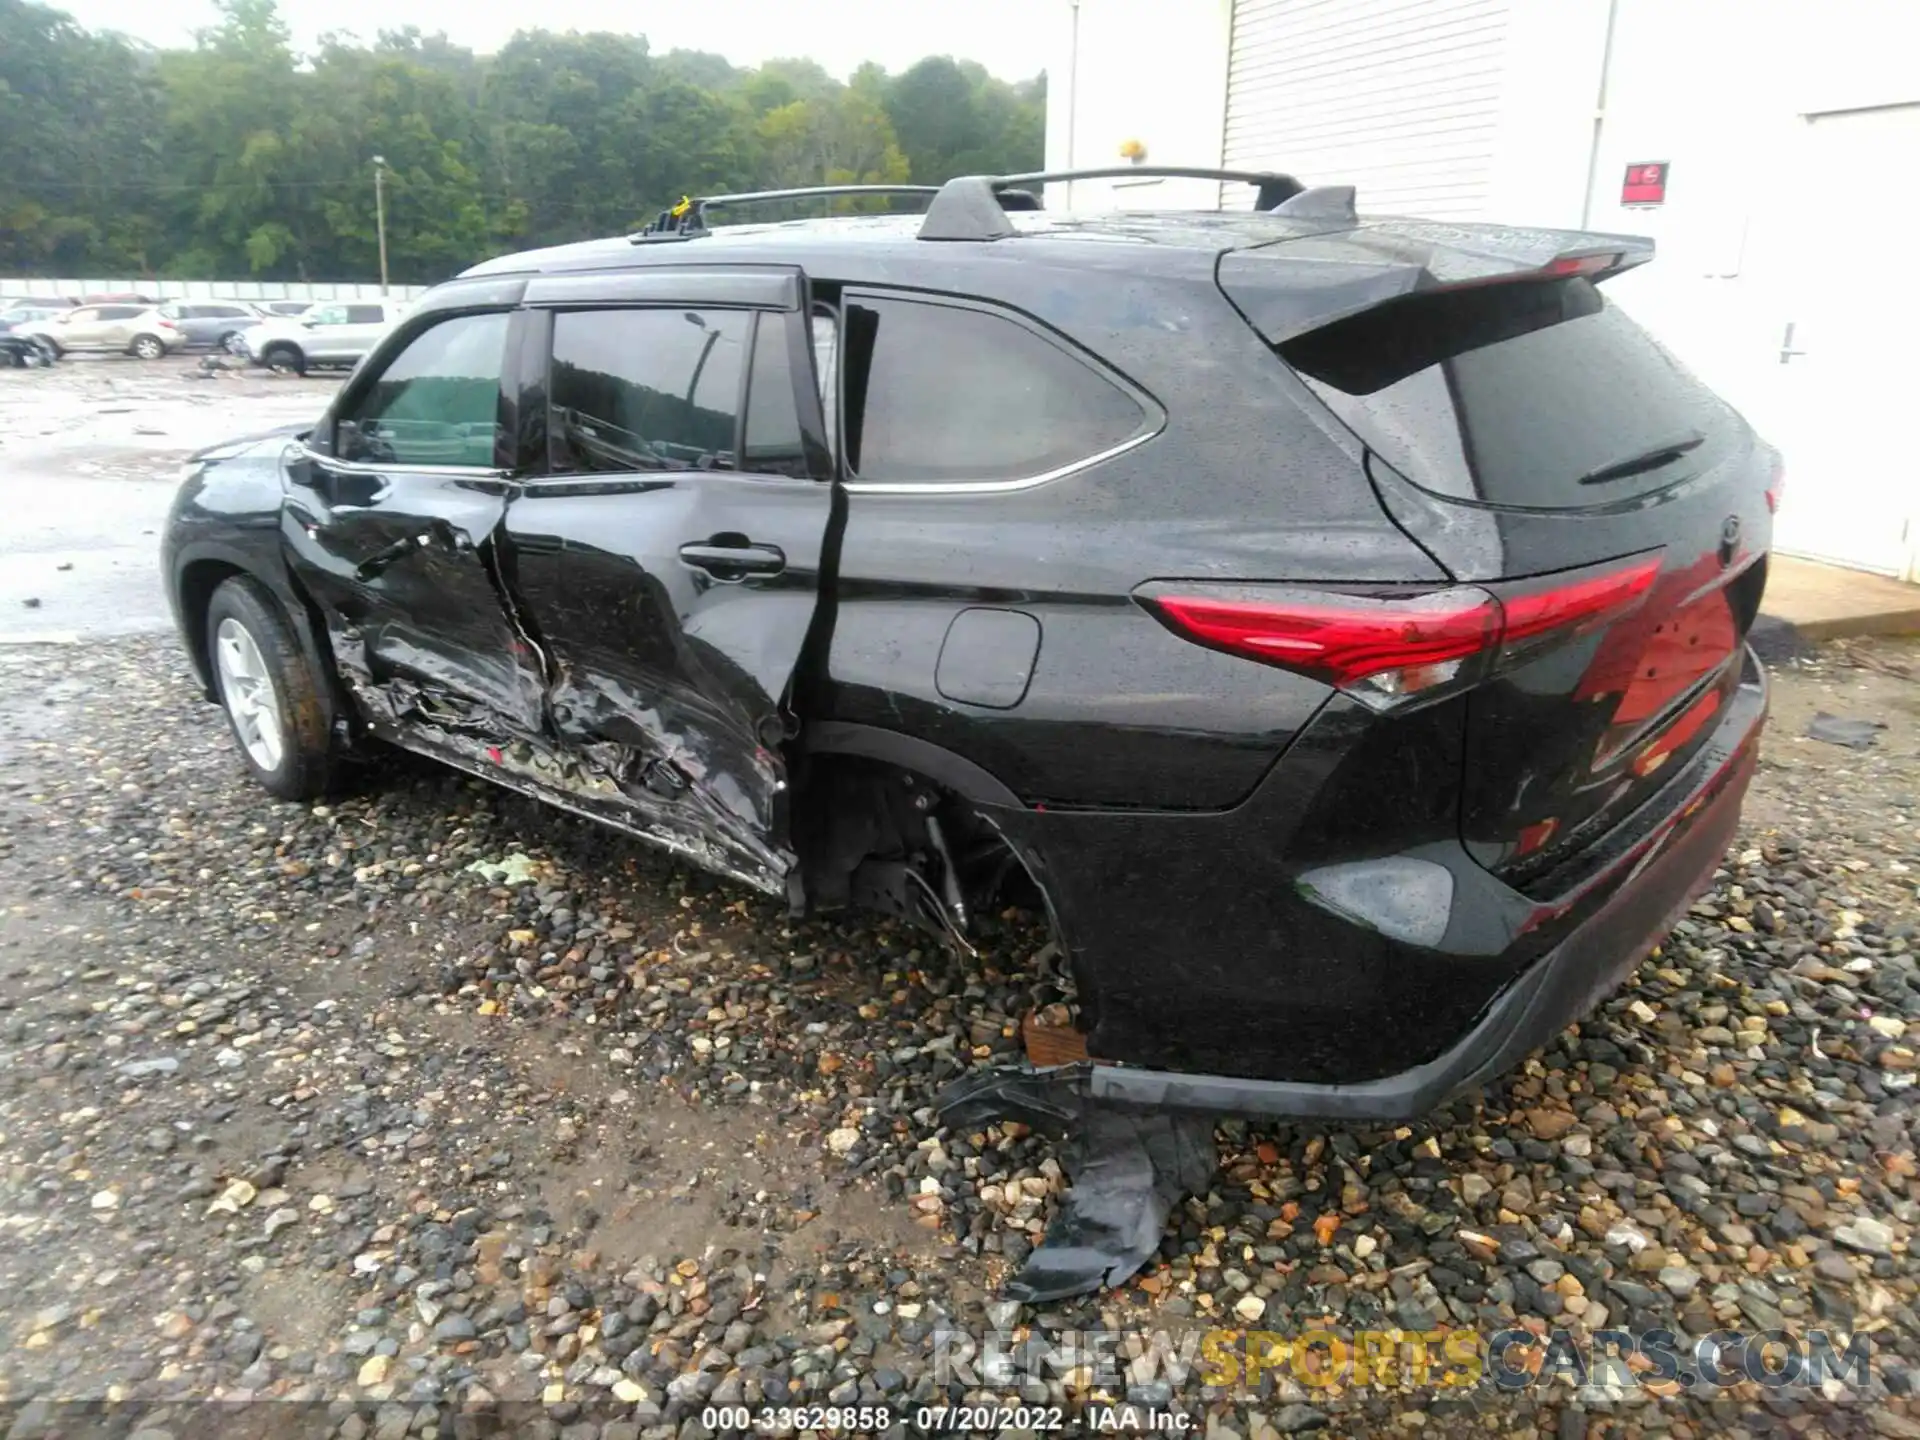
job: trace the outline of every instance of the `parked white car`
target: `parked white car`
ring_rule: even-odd
[[[304,374],[310,368],[355,365],[407,309],[403,302],[387,300],[316,303],[296,318],[267,319],[243,333],[248,358],[280,373]]]
[[[17,326],[12,333],[31,339],[54,357],[68,352],[99,351],[130,354],[145,360],[156,360],[184,344],[185,336],[172,319],[154,306],[130,303],[83,305]]]

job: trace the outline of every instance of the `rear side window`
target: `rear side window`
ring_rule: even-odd
[[[143,307],[135,306],[114,306],[103,308],[100,313],[102,319],[115,320],[132,318],[145,313]]]
[[[917,483],[1010,481],[1034,478],[1094,457],[1141,434],[1147,415],[1134,398],[1073,354],[1011,318],[971,308],[861,294],[849,297],[843,315],[845,447],[849,469],[863,481]]]
[[[1728,408],[1585,278],[1489,285],[1399,299],[1282,344],[1279,352],[1373,451],[1413,482],[1447,497],[1505,506],[1565,509],[1602,505],[1667,487],[1696,473],[1714,458],[1731,432]]]
[[[737,468],[736,445],[742,378],[753,317],[736,312],[651,309],[563,312],[554,317],[550,394],[551,471],[557,474]]]
[[[367,305],[350,305],[346,307],[346,324],[375,324],[383,322],[386,317],[384,309],[375,303]]]

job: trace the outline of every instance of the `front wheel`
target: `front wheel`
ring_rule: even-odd
[[[331,777],[333,756],[322,700],[321,677],[316,677],[272,598],[253,580],[235,575],[215,590],[207,612],[207,644],[218,692],[246,766],[262,787],[282,799],[308,799],[324,793]]]
[[[305,374],[306,368],[305,358],[301,351],[290,345],[274,345],[268,347],[262,358],[265,365],[276,374],[300,376]]]
[[[154,361],[164,357],[166,347],[159,337],[150,334],[137,336],[129,348],[132,355],[144,361]]]
[[[247,353],[246,342],[244,336],[241,332],[235,331],[222,336],[218,343],[218,347],[231,355],[244,358]]]

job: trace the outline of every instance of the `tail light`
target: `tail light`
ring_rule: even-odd
[[[1765,493],[1765,500],[1770,514],[1777,513],[1784,492],[1786,481],[1783,457],[1775,456],[1770,477]]]
[[[1657,555],[1583,575],[1509,588],[1501,596],[1474,585],[1416,594],[1344,593],[1293,587],[1237,587],[1229,594],[1215,588],[1169,584],[1152,586],[1139,596],[1172,630],[1199,644],[1285,668],[1324,681],[1378,710],[1469,684],[1618,618],[1638,605],[1652,586],[1662,564]]]

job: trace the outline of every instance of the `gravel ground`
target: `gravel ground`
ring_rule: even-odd
[[[575,1440],[704,1435],[704,1403],[892,1403],[1023,1394],[1013,1383],[935,1385],[935,1345],[1008,1325],[1043,1350],[1065,1330],[1535,1329],[1826,1330],[1871,1337],[1876,1378],[1865,1396],[1545,1385],[1530,1395],[1305,1388],[1286,1376],[1230,1397],[1133,1360],[1128,1389],[1219,1440],[1296,1432],[1515,1435],[1920,1434],[1903,1398],[1920,1357],[1911,1238],[1920,857],[1920,648],[1886,642],[1784,662],[1777,672],[1774,728],[1741,834],[1713,888],[1627,989],[1497,1087],[1406,1129],[1223,1126],[1216,1183],[1177,1212],[1156,1261],[1120,1292],[1012,1315],[994,1290],[1039,1236],[1063,1182],[1048,1145],[1016,1126],[963,1135],[935,1129],[930,1100],[958,1072],[1016,1050],[1017,1016],[1051,998],[1045,946],[1016,916],[978,961],[960,962],[889,925],[791,925],[777,905],[674,865],[624,838],[425,763],[395,757],[325,805],[273,803],[244,779],[221,717],[198,701],[172,639],[152,637],[0,648],[0,1351],[0,1431],[55,1433],[61,1400],[139,1400],[150,1435],[206,1433],[205,1399],[303,1399],[317,1430],[357,1437],[433,1432],[437,1404],[458,1401]],[[1888,723],[1864,752],[1801,738],[1819,709]],[[1025,1397],[1069,1396],[1057,1371]]]

